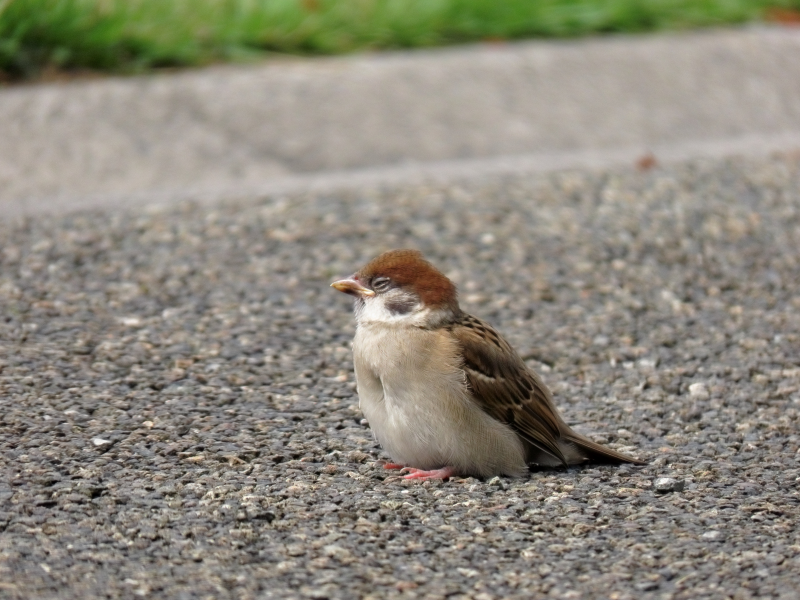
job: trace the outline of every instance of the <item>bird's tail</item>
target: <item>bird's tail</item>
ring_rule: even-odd
[[[562,432],[561,442],[567,447],[561,449],[570,464],[577,464],[588,460],[589,461],[603,463],[629,463],[639,465],[643,465],[647,463],[640,460],[610,449],[587,438],[571,430]]]

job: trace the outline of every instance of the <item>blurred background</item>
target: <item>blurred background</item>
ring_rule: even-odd
[[[447,45],[465,42],[511,40],[535,37],[570,37],[624,32],[629,33],[728,25],[752,21],[800,22],[800,0],[261,0],[0,0],[0,76],[6,81],[99,71],[140,72],[155,68],[202,65],[220,61],[252,60],[278,54],[331,54],[373,50]]]
[[[458,177],[486,171],[549,170],[616,163],[651,168],[665,159],[800,148],[800,0],[0,0],[0,212],[147,203],[161,200],[248,197],[344,181],[408,181],[415,176]]]

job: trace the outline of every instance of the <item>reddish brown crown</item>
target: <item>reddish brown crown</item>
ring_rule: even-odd
[[[368,263],[357,274],[359,280],[368,281],[372,278],[379,276],[387,277],[400,286],[414,291],[426,306],[432,307],[441,307],[450,306],[454,311],[458,308],[456,287],[447,277],[426,260],[419,251],[406,249],[388,251],[380,255]]]

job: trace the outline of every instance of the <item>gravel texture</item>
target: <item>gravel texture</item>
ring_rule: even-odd
[[[120,214],[100,212],[0,223],[0,595],[6,598],[533,598],[795,598],[800,561],[798,471],[800,388],[800,155],[760,159],[696,162],[638,172],[566,172],[547,175],[491,177],[461,185],[433,185],[256,199],[209,208],[196,205]],[[349,346],[354,329],[348,298],[327,287],[334,277],[348,274],[381,250],[406,246],[419,247],[461,286],[463,307],[499,327],[552,388],[569,423],[592,438],[650,461],[646,467],[598,466],[533,472],[527,477],[420,482],[399,480],[379,467],[380,452],[358,412]]]

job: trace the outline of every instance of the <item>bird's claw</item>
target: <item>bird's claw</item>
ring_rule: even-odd
[[[440,469],[432,470],[425,470],[407,467],[405,467],[400,472],[401,474],[406,472],[405,479],[416,479],[429,480],[440,479],[442,480],[447,479],[455,475],[455,469],[451,467],[444,467]]]

